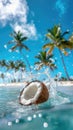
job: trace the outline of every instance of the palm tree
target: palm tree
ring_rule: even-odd
[[[2,59],[4,60],[0,60],[0,67],[5,68],[9,67],[8,66],[6,60]]]
[[[15,61],[11,61],[1,60],[0,63],[0,67],[5,67],[7,71],[8,70],[13,70],[18,71],[20,69],[24,70],[26,67],[23,61],[19,60]]]
[[[67,53],[66,49],[70,49],[72,44],[71,43],[70,41],[65,39],[64,36],[70,32],[68,31],[67,31],[63,33],[62,34],[61,27],[58,25],[54,26],[53,28],[48,30],[48,34],[47,32],[46,38],[50,40],[50,42],[49,43],[44,45],[43,47],[44,49],[49,48],[48,52],[46,53],[51,54],[55,47],[56,48],[59,50],[59,51],[63,65],[64,69],[65,72],[68,80],[69,80],[69,77],[66,66],[64,61],[63,54],[66,55],[68,55],[68,51]]]
[[[24,70],[26,66],[25,66],[24,62],[20,60],[21,61],[18,60],[16,61],[9,61],[7,66],[7,70],[11,70],[9,69],[14,70],[15,70],[15,72],[21,69]]]
[[[44,66],[48,66],[50,69],[51,70],[53,71],[56,67],[57,68],[55,64],[53,62],[53,58],[52,60],[53,56],[54,55],[47,55],[46,51],[42,51],[36,56],[34,57],[36,58],[40,61],[34,63],[37,65],[38,65],[38,70],[42,68]]]
[[[14,61],[8,61],[7,66],[7,70],[11,70],[15,69],[15,65]]]
[[[69,37],[70,47],[71,53],[73,49],[73,34]]]
[[[26,67],[23,61],[16,60],[18,61],[13,62],[15,61],[9,61],[9,67],[8,68],[15,71],[15,73],[20,70],[20,76],[22,81],[22,75],[25,70]]]
[[[1,72],[0,77],[3,81],[4,83],[4,80],[5,76],[3,72],[2,74]]]
[[[23,72],[24,71],[26,67],[23,61],[20,61],[18,59],[15,63],[15,71],[20,70]]]
[[[23,61],[21,61],[17,60],[15,64],[16,64],[15,67],[16,72],[18,70],[20,70],[20,75],[22,81],[23,73],[24,72],[26,67]]]
[[[0,60],[0,66],[3,66],[3,68],[6,64],[6,62],[3,58],[3,60]]]
[[[69,38],[70,46],[71,51],[73,48],[73,33]]]
[[[20,53],[22,53],[22,55],[25,59],[29,67],[29,68],[31,72],[31,68],[29,63],[26,57],[22,52],[22,49],[30,50],[29,49],[23,42],[27,40],[27,37],[24,36],[23,33],[19,32],[21,31],[16,32],[14,31],[10,36],[14,39],[10,41],[9,40],[8,44],[13,44],[15,45],[11,47],[11,51],[16,51],[16,49],[19,49]]]

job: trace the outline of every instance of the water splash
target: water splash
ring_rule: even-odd
[[[70,102],[69,98],[64,97],[59,95],[59,92],[57,90],[57,84],[58,86],[57,82],[58,81],[56,81],[52,78],[50,76],[48,68],[47,70],[46,68],[45,73],[47,76],[49,80],[49,84],[48,86],[48,82],[47,85],[46,83],[47,87],[49,86],[49,88],[48,87],[50,94],[51,102],[52,105],[59,105],[65,103],[69,103]]]
[[[49,95],[50,99],[51,105],[55,105],[53,106],[58,105],[65,103],[69,103],[70,101],[68,97],[63,96],[63,94],[58,95],[60,94],[59,93],[57,89],[58,85],[58,82],[57,84],[58,81],[55,81],[54,78],[51,77],[49,71],[49,70],[47,67],[45,70],[45,67],[43,71],[39,71],[36,73],[31,73],[33,74],[28,73],[26,79],[26,81],[29,76],[29,82],[35,80],[40,80],[45,83],[49,91],[50,97]],[[42,77],[46,77],[44,81]]]
[[[52,107],[53,106],[59,105],[61,104],[70,102],[69,98],[67,96],[63,96],[63,94],[59,94],[58,90],[57,89],[57,85],[58,85],[56,81],[50,76],[49,69],[47,68],[48,69],[44,69],[44,71],[39,71],[36,73],[32,72],[32,74],[29,73],[31,72],[24,73],[22,74],[26,74],[25,75],[22,80],[24,81],[28,81],[29,82],[35,80],[39,80],[45,83],[49,91],[50,97],[47,103],[46,102],[46,106],[47,104],[49,109],[49,100]],[[22,90],[23,87],[26,87],[24,86],[20,87],[15,87],[13,88],[9,87],[5,88],[7,87],[2,87],[2,90],[0,87],[0,90],[2,94],[0,97],[0,101],[1,100],[0,102],[1,106],[0,104],[0,109],[2,112],[0,113],[5,113],[5,111],[6,109],[6,112],[11,111],[13,111],[14,115],[16,113],[17,118],[16,116],[17,119],[19,117],[17,116],[22,116],[24,112],[25,113],[29,113],[30,110],[32,110],[32,108],[22,107],[23,106],[19,105],[18,100],[18,96],[20,93],[20,89]],[[1,114],[1,118],[2,117],[6,114]],[[43,107],[44,109],[44,104]],[[25,110],[26,112],[23,111]],[[45,80],[44,78],[45,76]]]

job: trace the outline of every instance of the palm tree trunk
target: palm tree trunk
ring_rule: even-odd
[[[63,56],[61,51],[59,49],[59,51],[61,58],[64,69],[67,79],[68,80],[70,80],[67,70],[64,60]]]

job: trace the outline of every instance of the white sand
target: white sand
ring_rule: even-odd
[[[9,87],[7,86],[12,87],[14,87],[17,86],[15,87],[24,86],[28,83],[27,82],[23,82],[21,83],[0,83],[0,87]],[[73,88],[73,81],[58,81],[60,82],[56,82],[57,86],[63,86],[66,87],[64,86],[68,87],[70,86],[71,87],[72,86]],[[49,86],[49,81],[48,84]]]
[[[56,84],[59,86],[64,86],[68,87],[71,86],[69,87],[73,86],[73,81],[61,81]]]
[[[28,83],[24,82],[22,83],[0,83],[0,87],[15,87],[24,86]]]

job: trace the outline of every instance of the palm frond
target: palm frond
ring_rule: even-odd
[[[46,38],[52,41],[56,40],[55,39],[55,38],[50,32],[46,34]]]
[[[44,45],[43,48],[43,49],[50,48],[52,46],[54,46],[54,43],[48,43]]]
[[[22,37],[21,39],[21,43],[22,42],[28,39],[27,37]]]
[[[62,52],[63,54],[67,56],[68,54],[68,52],[61,46],[59,46],[59,48]]]
[[[53,58],[54,55],[52,54],[48,55],[47,54],[47,59]]]
[[[40,65],[39,63],[37,67],[36,70],[40,70],[44,65],[44,64],[40,62]]]
[[[69,41],[73,43],[73,34],[69,37]]]
[[[61,36],[62,37],[63,37],[67,34],[69,34],[69,31],[68,30],[64,32]]]
[[[27,50],[29,51],[29,49],[26,45],[22,44],[22,47]]]
[[[38,65],[42,62],[35,62],[35,65]]]
[[[54,48],[54,46],[51,46],[47,52],[47,54],[52,54],[52,52]]]
[[[16,50],[18,46],[16,45],[12,47],[11,46],[11,51],[15,51]]]
[[[56,40],[54,39],[60,37],[61,33],[60,26],[59,25],[55,25],[55,26],[47,31],[50,32],[50,35],[47,36],[53,40]]]
[[[40,53],[39,55],[38,55],[34,57],[40,60],[41,60],[41,58]]]

